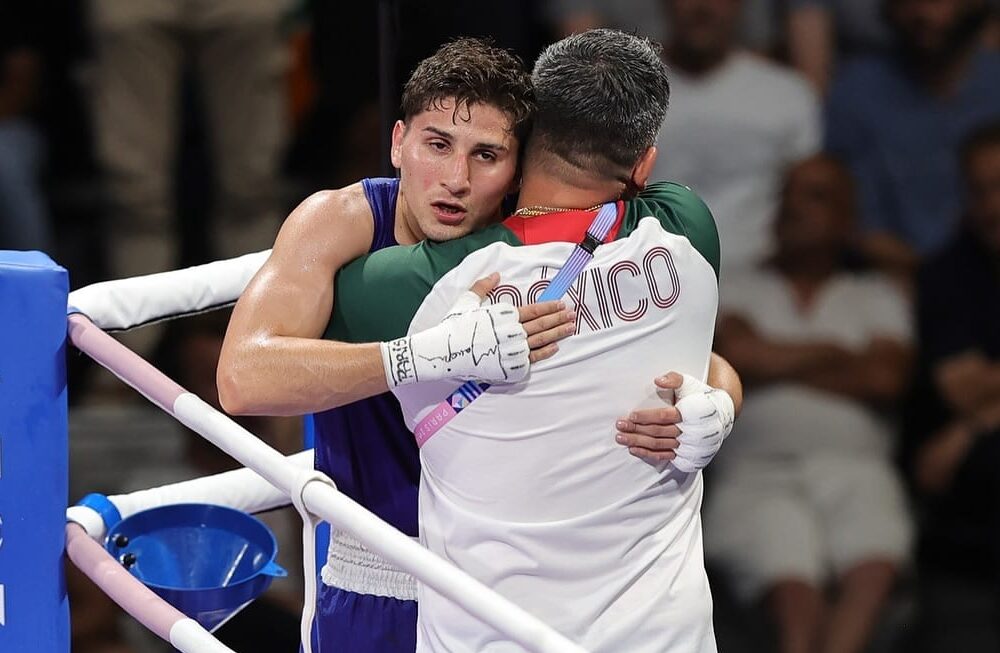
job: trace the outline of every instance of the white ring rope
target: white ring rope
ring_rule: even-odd
[[[178,270],[98,283],[70,292],[68,300],[68,313],[83,313],[104,330],[111,331],[122,330],[210,310],[234,303],[270,254],[270,249],[255,253]]]
[[[132,492],[128,494],[107,496],[108,500],[114,505],[122,519],[142,511],[163,506],[187,503],[204,503],[207,497],[211,497],[211,503],[253,514],[289,505],[293,503],[287,494],[276,488],[252,469],[243,468],[213,475]],[[72,506],[67,511],[67,519],[82,525],[92,538],[101,539],[107,535],[102,517],[93,509],[86,506]],[[313,449],[288,456],[288,461],[300,469],[313,470]]]
[[[336,490],[328,478],[317,479],[227,417],[182,387],[92,323],[85,315],[94,310],[104,316],[101,325],[116,329],[198,311],[203,303],[205,308],[234,301],[254,272],[267,252],[209,264],[226,279],[225,289],[216,291],[205,266],[103,284],[99,293],[89,287],[70,294],[69,334],[74,345],[174,417],[256,473],[288,497],[301,497],[301,509],[350,533],[369,548],[525,648],[540,653],[584,653],[584,649],[456,567],[440,558]],[[127,307],[142,297],[152,297],[141,313],[125,309],[102,311],[105,306]],[[176,291],[176,283],[187,283],[182,292]],[[191,297],[197,298],[197,307],[187,302]],[[308,653],[309,637],[302,641]],[[315,555],[307,550],[307,560]]]

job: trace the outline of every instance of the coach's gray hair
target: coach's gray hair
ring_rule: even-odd
[[[536,62],[531,76],[538,104],[532,138],[533,145],[554,154],[576,167],[587,169],[605,176],[617,176],[631,169],[646,150],[654,144],[667,109],[670,91],[666,68],[660,56],[660,46],[647,39],[610,29],[595,29],[563,39],[547,47]],[[606,170],[609,163],[616,168],[612,171]]]

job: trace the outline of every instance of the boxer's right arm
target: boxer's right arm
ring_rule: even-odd
[[[387,390],[380,343],[350,344],[320,339],[330,317],[334,300],[334,276],[343,265],[368,252],[373,236],[371,213],[359,184],[339,190],[318,192],[301,203],[284,222],[270,255],[237,302],[224,341],[217,374],[221,405],[231,414],[295,415],[324,410]]]

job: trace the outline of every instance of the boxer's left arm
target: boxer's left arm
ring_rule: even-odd
[[[725,358],[713,353],[711,357],[707,384],[703,384],[695,379],[671,372],[654,380],[656,387],[672,390],[677,394],[677,403],[673,406],[636,410],[616,422],[616,441],[629,449],[631,454],[652,462],[673,461],[680,455],[683,461],[674,464],[688,471],[702,467],[710,461],[731,429],[733,420],[742,408],[742,383],[738,374]]]

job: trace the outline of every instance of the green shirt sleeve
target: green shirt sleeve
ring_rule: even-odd
[[[519,244],[515,236],[502,225],[495,225],[459,239],[443,242],[425,241],[415,245],[390,247],[361,257],[341,269],[335,279],[334,309],[324,335],[326,339],[359,343],[391,340],[405,335],[414,316],[426,297],[440,279],[473,252],[495,242]]]
[[[715,220],[706,204],[689,187],[673,182],[657,182],[646,187],[636,198],[625,202],[626,212],[619,234],[619,238],[627,237],[638,225],[640,220],[647,217],[654,217],[659,220],[663,229],[671,233],[686,237],[692,245],[714,269],[718,281],[721,255],[719,238]]]

